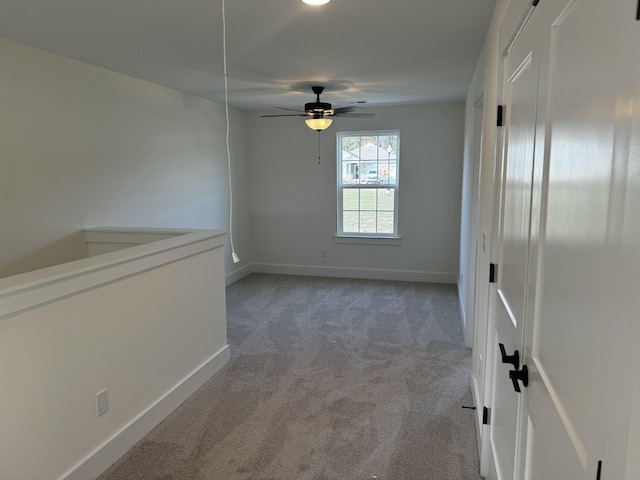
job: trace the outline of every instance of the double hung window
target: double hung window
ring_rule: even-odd
[[[337,231],[339,236],[368,237],[382,237],[386,238],[398,236],[398,184],[399,162],[399,131],[380,131],[376,132],[338,132],[338,153],[337,157],[338,199]]]

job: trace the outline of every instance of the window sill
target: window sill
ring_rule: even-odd
[[[356,244],[379,245],[388,245],[397,246],[401,245],[401,237],[391,236],[386,237],[372,236],[337,235],[334,235],[334,243],[349,244]]]

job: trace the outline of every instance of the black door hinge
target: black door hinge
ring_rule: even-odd
[[[487,407],[483,407],[482,424],[485,425],[489,425],[490,417],[490,411]],[[476,406],[462,406],[463,410],[464,409],[476,410]]]
[[[489,268],[489,283],[496,283],[496,279],[497,269],[496,265],[494,263],[490,263]]]
[[[639,20],[640,22],[640,0],[638,2],[638,3],[636,11],[636,20]]]
[[[601,480],[602,470],[602,460],[598,461],[597,471],[597,475],[596,480]]]
[[[500,127],[504,126],[504,108],[502,105],[498,105],[497,108],[497,126]]]

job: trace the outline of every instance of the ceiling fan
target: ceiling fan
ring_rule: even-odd
[[[304,111],[291,109],[280,107],[275,107],[280,109],[300,113],[290,114],[266,115],[262,115],[262,117],[277,117],[294,116],[311,117],[305,121],[308,127],[314,130],[321,131],[329,127],[333,121],[330,117],[370,118],[376,115],[372,113],[364,113],[362,108],[351,106],[333,109],[331,103],[320,102],[320,96],[324,90],[324,86],[313,86],[312,91],[317,97],[315,102],[306,103],[304,107]]]

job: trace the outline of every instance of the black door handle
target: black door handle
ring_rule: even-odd
[[[518,393],[522,393],[521,392],[520,386],[518,382],[521,381],[524,387],[528,387],[528,367],[525,365],[523,365],[521,370],[509,370],[509,377],[512,381],[514,390]]]
[[[520,365],[519,353],[518,350],[515,350],[513,355],[507,355],[504,344],[500,343],[499,342],[499,346],[501,354],[501,359],[502,363],[506,364],[510,364],[514,366],[515,370],[518,370]]]

